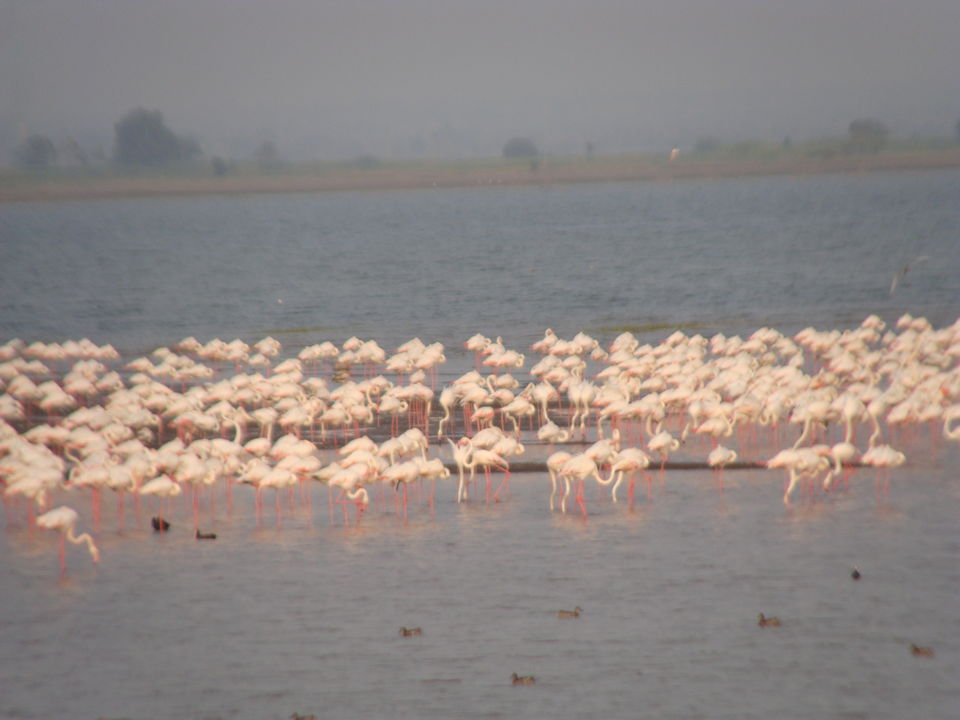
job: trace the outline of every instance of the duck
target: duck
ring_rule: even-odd
[[[758,616],[758,625],[761,627],[766,627],[770,626],[775,627],[779,627],[781,623],[780,619],[776,617],[767,617],[761,612]]]
[[[310,715],[302,715],[295,712],[290,715],[291,720],[316,720],[316,716],[312,714]]]
[[[517,685],[530,685],[534,684],[536,680],[534,676],[519,676],[515,671],[512,675],[512,684]]]
[[[861,578],[861,574],[857,566],[854,566],[851,571],[851,578],[855,581],[860,579]]]
[[[195,533],[195,538],[199,540],[212,540],[217,538],[217,534],[213,532],[203,532],[197,529]]]
[[[915,644],[911,644],[911,649],[912,655],[919,657],[934,657],[935,654],[933,649],[929,647],[922,647]]]
[[[406,627],[400,627],[400,635],[404,637],[417,636],[422,635],[422,629],[419,627],[408,628]]]
[[[582,611],[582,607],[577,606],[572,610],[561,610],[557,611],[557,616],[562,619],[569,618],[575,618],[579,617]]]
[[[164,532],[170,529],[170,523],[162,518],[158,516],[153,516],[151,519],[151,523],[153,530],[159,532]]]

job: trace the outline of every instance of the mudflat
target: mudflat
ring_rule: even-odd
[[[826,157],[790,156],[756,159],[700,159],[692,157],[671,160],[641,156],[582,158],[541,158],[536,162],[525,161],[395,164],[366,168],[340,166],[311,171],[302,169],[267,173],[245,172],[215,176],[164,174],[52,177],[10,175],[0,179],[0,202],[38,202],[130,197],[328,192],[332,191],[539,185],[597,182],[649,181],[662,182],[684,179],[741,177],[772,175],[804,175],[960,168],[960,147],[936,152],[883,153],[875,155],[839,155]]]

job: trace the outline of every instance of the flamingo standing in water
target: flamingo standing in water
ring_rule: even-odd
[[[647,443],[648,449],[659,454],[661,459],[660,471],[663,472],[670,452],[677,450],[681,443],[667,431],[661,431],[652,437]]]
[[[473,482],[478,464],[484,469],[486,480],[486,501],[490,502],[490,473],[492,468],[502,470],[505,474],[503,479],[493,494],[494,501],[499,502],[498,495],[504,483],[508,482],[510,470],[508,461],[494,451],[475,447],[469,438],[465,438],[470,448],[464,467],[470,469],[470,477],[468,482]]]
[[[61,577],[66,574],[65,539],[74,544],[86,543],[94,563],[99,562],[99,551],[92,538],[88,533],[83,533],[79,536],[75,535],[75,528],[78,517],[77,512],[68,506],[60,506],[39,516],[36,520],[38,527],[60,531],[59,553]]]
[[[565,513],[565,506],[566,500],[570,493],[570,483],[571,477],[578,482],[575,499],[585,517],[587,515],[584,498],[584,482],[587,477],[594,477],[602,485],[608,484],[610,480],[606,482],[601,478],[597,464],[594,459],[585,453],[581,453],[572,457],[561,467],[559,474],[565,480],[565,489],[561,504],[561,510]]]
[[[565,464],[573,457],[569,452],[563,451],[558,451],[551,454],[547,459],[546,463],[548,470],[552,488],[549,503],[550,510],[554,511],[554,500],[557,489],[557,475]]]
[[[708,465],[714,469],[719,487],[722,493],[723,485],[723,470],[725,466],[736,461],[738,456],[736,451],[721,445],[717,445],[708,456]]]
[[[617,490],[623,479],[625,474],[629,476],[630,480],[628,487],[628,498],[632,501],[634,489],[634,473],[639,470],[643,471],[647,479],[647,495],[649,500],[652,494],[652,480],[646,471],[650,464],[650,458],[645,452],[638,448],[627,448],[618,452],[612,460],[611,469],[611,480],[617,476],[611,491],[613,502],[617,502]]]
[[[823,483],[823,490],[828,491],[831,487],[835,476],[841,475],[846,483],[849,477],[849,472],[843,473],[843,464],[852,462],[856,458],[857,452],[857,448],[850,442],[841,441],[835,444],[829,449],[828,456],[834,460],[834,467],[825,477]]]
[[[896,450],[890,446],[883,444],[869,449],[861,458],[862,463],[877,468],[878,480],[878,493],[889,491],[889,469],[904,464],[906,457],[904,453]]]
[[[459,443],[455,443],[448,437],[448,441],[451,446],[454,462],[457,464],[459,481],[457,491],[457,503],[460,504],[463,500],[467,499],[466,482],[465,476],[466,464],[469,458],[470,448],[464,437]]]

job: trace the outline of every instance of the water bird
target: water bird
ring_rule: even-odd
[[[854,580],[858,580],[861,578],[861,574],[857,566],[854,566],[851,571],[851,578]]]
[[[911,644],[911,649],[912,655],[919,657],[934,657],[935,654],[933,649],[929,647],[922,647],[915,644]]]
[[[290,715],[291,720],[316,720],[316,716],[312,714],[310,715],[302,715],[295,712]]]
[[[536,680],[534,676],[519,676],[515,671],[511,677],[513,685],[530,685],[534,684]]]
[[[418,636],[422,635],[422,629],[419,627],[408,628],[406,627],[400,627],[400,636],[405,637]]]
[[[781,623],[780,619],[776,617],[767,617],[761,612],[758,616],[758,625],[761,627],[779,627]]]
[[[94,563],[99,562],[99,551],[90,535],[86,533],[76,536],[74,532],[79,513],[69,507],[61,506],[40,515],[36,520],[37,527],[56,530],[60,531],[59,552],[61,575],[65,574],[66,569],[65,554],[65,540],[69,540],[73,544],[86,543]]]
[[[576,618],[580,616],[582,609],[580,606],[576,606],[573,610],[561,610],[557,611],[557,616],[562,619],[571,618]]]
[[[217,538],[217,534],[213,532],[203,532],[197,529],[195,533],[195,538],[199,540],[213,540]]]
[[[170,523],[159,516],[153,516],[151,519],[151,524],[154,531],[159,532],[166,532],[171,527]]]

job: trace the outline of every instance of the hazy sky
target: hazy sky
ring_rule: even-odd
[[[511,135],[530,135],[546,153],[579,153],[589,139],[599,152],[691,146],[699,136],[780,141],[843,134],[852,119],[868,116],[880,119],[897,135],[950,135],[960,115],[960,0],[246,0],[0,0],[0,133],[7,150],[18,134],[38,132],[57,140],[71,135],[84,144],[98,142],[109,154],[115,121],[135,106],[161,110],[172,130],[196,136],[206,152],[248,156],[263,139],[274,140],[284,156],[317,158],[377,155],[496,155]]]

